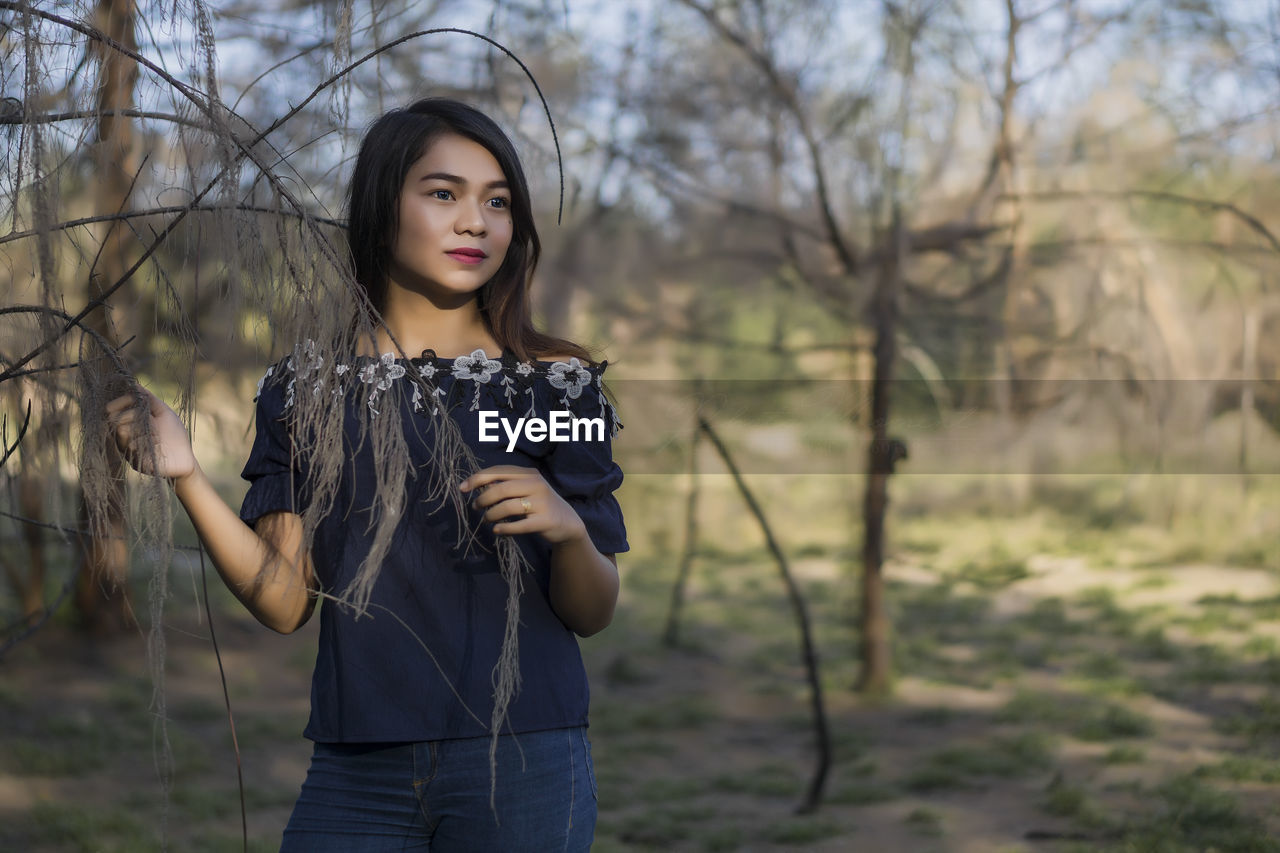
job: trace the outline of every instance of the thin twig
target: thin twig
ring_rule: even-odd
[[[122,109],[118,110],[82,110],[30,115],[19,112],[0,114],[0,126],[27,124],[46,124],[106,116],[136,118],[165,121],[202,130],[212,130],[211,127],[177,114],[133,109]]]
[[[835,251],[846,274],[855,276],[860,268],[861,262],[856,248],[847,241],[836,218],[828,187],[828,181],[821,154],[821,147],[812,129],[807,115],[800,103],[794,87],[783,80],[779,70],[771,58],[753,46],[744,35],[732,29],[721,20],[714,7],[705,7],[692,0],[679,0],[681,4],[696,12],[724,39],[736,47],[752,61],[766,78],[793,117],[805,143],[814,179],[819,211],[827,234],[828,242]]]
[[[11,446],[7,443],[8,425],[7,415],[0,419],[0,445],[4,445],[4,453],[0,460],[0,466],[4,465],[21,443],[29,427],[32,413],[32,403],[28,399],[24,419]]]
[[[81,537],[90,535],[91,531],[86,528],[76,528],[31,518],[4,510],[0,510],[0,516],[31,526],[47,529],[73,537]],[[200,550],[200,546],[175,544],[171,546],[176,550],[195,552]],[[101,538],[125,540],[127,537],[110,534],[106,534]]]
[[[217,663],[232,742],[236,766],[242,825],[242,834],[244,849],[247,853],[248,848],[247,827],[247,811],[242,762],[225,669],[217,639],[209,596],[205,552],[202,547],[198,549],[205,611],[208,622],[210,638]]]
[[[670,603],[663,638],[664,644],[670,647],[678,646],[680,618],[683,606],[685,588],[692,568],[697,542],[697,510],[698,488],[697,451],[701,430],[695,414],[690,442],[688,461],[689,490],[687,495],[684,545],[681,560],[671,594]],[[695,406],[701,395],[695,387]]]
[[[215,204],[192,207],[183,205],[178,205],[126,211],[114,214],[84,217],[53,224],[47,228],[31,229],[24,231],[13,231],[0,237],[0,244],[35,236],[42,233],[69,229],[107,221],[113,221],[180,213],[215,212],[232,210],[280,215],[313,221],[345,229],[348,224],[343,220],[324,217],[308,213],[300,213],[286,209],[244,204]]]
[[[38,314],[42,313],[51,315],[66,321],[68,329],[77,327],[94,339],[106,357],[112,360],[121,373],[128,375],[129,371],[117,352],[125,345],[118,347],[111,344],[101,333],[83,324],[82,319],[88,312],[87,308],[79,316],[73,317],[65,311],[47,306],[33,306],[21,305],[0,308],[0,316],[23,313]],[[52,341],[46,340],[34,350],[0,373],[0,384],[21,374],[17,372],[40,353],[52,345]],[[98,304],[98,300],[90,300],[90,306]]]
[[[791,572],[785,555],[776,539],[760,505],[749,488],[727,448],[706,418],[699,413],[697,420],[699,428],[707,435],[731,474],[740,492],[759,525],[784,581],[801,636],[802,654],[809,682],[814,725],[818,749],[818,761],[806,796],[797,809],[797,813],[810,813],[816,810],[821,801],[823,789],[831,764],[831,744],[823,697],[818,658],[804,598]]]

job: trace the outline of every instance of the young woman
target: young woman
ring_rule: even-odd
[[[306,736],[315,742],[312,763],[284,836],[283,850],[579,851],[590,848],[596,816],[596,789],[586,731],[589,690],[574,634],[587,637],[610,624],[620,586],[614,554],[629,548],[615,490],[623,478],[609,447],[618,423],[602,389],[603,370],[579,345],[538,333],[531,325],[528,292],[539,249],[525,177],[510,140],[490,118],[456,100],[426,99],[378,118],[362,142],[350,187],[348,236],[354,276],[378,325],[349,352],[326,355],[310,341],[268,370],[258,390],[256,439],[243,475],[252,483],[238,515],[219,498],[194,457],[187,432],[175,413],[147,391],[149,420],[133,394],[111,402],[107,414],[122,450],[138,470],[169,478],[225,583],[262,624],[291,633],[309,620],[317,598],[325,598]],[[341,462],[311,537],[303,518],[316,492],[320,436],[293,415],[306,394],[342,403]],[[399,417],[399,457],[371,438],[370,423]],[[400,496],[388,502],[380,491],[388,457],[402,464]],[[449,495],[431,487],[434,474],[462,467],[464,475]],[[360,606],[348,606],[342,593],[354,589]]]

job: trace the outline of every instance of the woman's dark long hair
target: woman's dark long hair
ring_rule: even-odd
[[[533,218],[527,181],[512,142],[496,123],[475,108],[450,98],[426,98],[387,113],[372,123],[362,142],[350,183],[348,201],[348,239],[355,278],[379,313],[384,309],[393,249],[398,229],[400,194],[410,168],[442,134],[454,133],[482,145],[495,158],[510,186],[513,236],[501,268],[480,289],[477,297],[484,321],[496,341],[523,361],[546,355],[572,355],[591,362],[589,352],[578,344],[539,332],[532,325],[529,290],[542,249]]]

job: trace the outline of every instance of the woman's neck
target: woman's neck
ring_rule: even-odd
[[[488,330],[474,294],[453,304],[441,305],[421,294],[410,292],[393,284],[388,287],[383,315],[386,326],[377,330],[377,353],[396,351],[396,342],[408,356],[415,356],[425,349],[432,349],[441,357],[453,357],[484,348],[492,356],[502,349]]]

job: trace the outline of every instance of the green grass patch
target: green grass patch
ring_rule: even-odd
[[[1019,690],[996,715],[998,721],[1059,726],[1071,719],[1071,711],[1063,705],[1062,697],[1055,693]]]
[[[1052,635],[1075,635],[1081,633],[1083,629],[1081,625],[1070,618],[1065,602],[1059,596],[1051,596],[1036,601],[1026,615],[1019,620],[1026,629]]]
[[[1110,697],[1131,698],[1140,696],[1148,692],[1145,683],[1133,677],[1123,676],[1119,677],[1084,680],[1080,683],[1080,687],[1089,694],[1101,697]]]
[[[1081,739],[1091,741],[1105,741],[1123,738],[1148,737],[1154,732],[1154,726],[1149,717],[1118,704],[1109,703],[1091,710],[1073,729],[1073,733]]]
[[[1203,595],[1198,598],[1195,603],[1202,606],[1227,605],[1240,605],[1244,603],[1235,592],[1224,594],[1216,593]]]
[[[1143,762],[1147,756],[1144,749],[1130,745],[1118,745],[1110,748],[1103,758],[1103,762],[1111,765],[1134,764]]]
[[[930,556],[940,553],[944,547],[944,543],[937,538],[921,534],[910,535],[903,533],[896,537],[895,543],[897,548],[910,553],[922,556]]]
[[[1220,853],[1267,853],[1280,850],[1280,841],[1271,835],[1263,821],[1256,817],[1242,813],[1234,796],[1204,783],[1192,774],[1168,781],[1154,790],[1163,803],[1164,812],[1153,816],[1146,824],[1130,828],[1125,837],[1126,849],[1149,850],[1214,850]]]
[[[1217,605],[1204,606],[1199,613],[1177,620],[1177,622],[1187,628],[1194,635],[1203,637],[1218,631],[1239,631],[1248,627],[1247,623],[1231,606]]]
[[[1089,618],[1080,620],[1089,630],[1096,633],[1100,631],[1120,638],[1130,638],[1137,634],[1141,615],[1119,605],[1115,588],[1100,585],[1084,589],[1077,595],[1076,604],[1090,612]]]
[[[1280,640],[1270,635],[1251,635],[1241,647],[1241,652],[1246,655],[1255,655],[1273,659],[1280,658]]]
[[[177,816],[187,821],[198,822],[226,819],[234,815],[238,818],[240,811],[240,801],[238,789],[200,787],[196,785],[183,785],[174,788],[171,793],[170,802]],[[251,809],[262,805],[250,797],[246,799]]]
[[[1201,643],[1190,648],[1178,662],[1177,670],[1173,677],[1175,681],[1198,686],[1226,683],[1240,679],[1239,664],[1223,649],[1215,645]]]
[[[868,805],[895,800],[901,796],[901,791],[895,786],[872,780],[856,779],[841,782],[831,787],[824,798],[824,802],[839,805]]]
[[[30,730],[8,741],[6,753],[0,753],[0,765],[20,775],[39,775],[60,776],[96,771],[106,766],[110,757],[128,750],[148,750],[152,749],[149,727],[112,725],[112,717],[95,717],[82,709],[76,712],[52,715],[36,719]]]
[[[159,849],[159,844],[152,836],[153,828],[145,825],[135,817],[117,808],[89,806],[83,803],[63,803],[39,802],[31,810],[27,816],[32,830],[31,845],[46,844],[60,844],[62,849],[87,853],[135,853]]]
[[[603,670],[603,674],[607,683],[612,686],[636,686],[651,683],[656,679],[653,672],[637,662],[636,655],[624,652],[614,656]]]
[[[685,800],[703,792],[708,786],[704,780],[689,777],[663,776],[640,781],[634,788],[634,797],[642,802],[657,803]]]
[[[967,786],[974,777],[1016,777],[1046,770],[1052,765],[1053,753],[1048,737],[1040,733],[1030,732],[1012,737],[1002,737],[980,744],[947,747],[930,755],[925,762],[902,780],[903,787],[914,792],[922,792]]]
[[[1093,696],[1020,691],[998,713],[997,718],[1003,721],[1049,726],[1069,732],[1077,738],[1092,741],[1105,741],[1119,738],[1146,737],[1153,733],[1154,727],[1149,718],[1122,705]]]
[[[210,835],[202,835],[188,842],[184,842],[183,849],[195,853],[244,853],[245,848],[240,834],[221,833]],[[276,853],[279,848],[279,842],[271,842],[261,839],[249,838],[248,843],[248,853]]]
[[[1141,568],[1163,568],[1173,565],[1190,564],[1203,562],[1209,558],[1209,554],[1204,544],[1199,541],[1191,541],[1177,544],[1168,550],[1157,554],[1146,560],[1140,561],[1136,565]]]
[[[940,814],[934,810],[922,807],[913,810],[904,817],[904,822],[915,834],[928,837],[941,837],[944,833],[943,822]]]
[[[916,710],[907,715],[905,719],[910,724],[928,727],[942,727],[953,721],[955,714],[953,709],[943,706],[936,706]]]
[[[1025,559],[1017,557],[1010,553],[1004,545],[999,543],[994,545],[984,559],[968,560],[958,567],[955,572],[956,578],[972,583],[981,590],[989,592],[997,591],[1030,576],[1031,572],[1027,567]]]
[[[686,804],[678,806],[657,807],[621,818],[615,829],[611,824],[606,824],[606,830],[625,843],[665,848],[690,837],[693,827],[704,824],[715,815],[714,809],[708,806],[696,804]]]
[[[5,763],[18,775],[42,776],[65,776],[100,770],[107,765],[106,752],[101,742],[94,741],[76,745],[64,743],[41,742],[27,738],[21,738],[9,743],[9,757]]]
[[[1223,779],[1240,782],[1257,782],[1269,784],[1280,784],[1280,760],[1257,756],[1241,755],[1226,758],[1215,764],[1199,766],[1192,774],[1198,778]]]
[[[636,709],[632,722],[633,727],[640,730],[654,730],[667,731],[675,729],[694,729],[701,728],[714,721],[717,716],[709,702],[701,697],[691,696],[671,700],[665,703],[650,705]]]
[[[745,841],[744,831],[736,825],[726,825],[724,826],[709,826],[704,829],[699,829],[695,835],[704,853],[728,853],[739,849]]]
[[[225,704],[219,699],[209,699],[200,698],[184,701],[177,705],[169,706],[169,712],[173,720],[186,724],[199,724],[220,723],[228,718]]]
[[[969,633],[984,619],[991,607],[990,597],[983,595],[968,595],[956,592],[951,583],[940,583],[923,587],[895,586],[891,600],[897,600],[900,612],[895,623],[902,630],[929,631],[943,640]]]
[[[717,717],[711,704],[703,697],[691,695],[669,699],[665,701],[648,701],[642,704],[623,703],[616,701],[603,701],[596,703],[591,715],[592,731],[603,735],[623,735],[635,732],[664,732],[680,729],[699,729],[713,722]]]
[[[838,764],[858,761],[864,758],[871,746],[866,734],[855,730],[842,728],[830,732],[831,747],[833,754],[833,761]]]
[[[679,746],[659,733],[648,733],[643,736],[625,736],[621,734],[609,735],[607,759],[602,759],[610,763],[628,762],[638,756],[673,756],[680,752]],[[593,736],[604,733],[592,722]],[[601,768],[601,759],[597,759],[596,768]]]
[[[306,724],[306,715],[263,713],[249,715],[242,712],[236,716],[237,738],[242,747],[275,742],[283,740],[292,741],[299,738]]]
[[[26,710],[28,702],[26,697],[18,685],[0,680],[0,709],[17,714]]]
[[[1244,737],[1252,744],[1258,746],[1268,744],[1280,738],[1280,699],[1268,696],[1255,703],[1246,711],[1224,718],[1216,723],[1216,727],[1225,733]]]
[[[1083,786],[1067,783],[1059,773],[1050,783],[1040,804],[1041,809],[1051,815],[1068,818],[1089,826],[1101,826],[1106,822],[1103,813],[1087,790]]]
[[[1181,653],[1178,646],[1168,639],[1163,628],[1159,627],[1151,627],[1139,633],[1129,645],[1129,653],[1139,659],[1161,661],[1171,661],[1177,659]]]
[[[805,789],[805,783],[792,767],[774,763],[766,763],[752,770],[731,774],[721,774],[713,778],[710,784],[716,790],[727,793],[737,793],[768,797],[799,797]]]
[[[1153,573],[1141,578],[1130,585],[1129,590],[1133,591],[1154,590],[1170,588],[1173,582],[1167,573]]]
[[[119,680],[114,680],[106,686],[106,704],[113,710],[133,716],[140,716],[146,713],[152,701],[153,687],[149,680],[134,678],[127,678]]]
[[[1095,652],[1090,654],[1079,664],[1078,671],[1082,676],[1093,679],[1114,679],[1124,674],[1124,665],[1119,656],[1112,653]]]
[[[790,818],[765,827],[761,834],[767,840],[776,844],[797,845],[811,844],[843,834],[845,830],[836,822],[828,818],[807,816],[799,817]]]
[[[1274,540],[1266,539],[1243,542],[1227,550],[1223,557],[1223,561],[1230,565],[1252,568],[1272,568],[1280,563],[1280,550]]]

